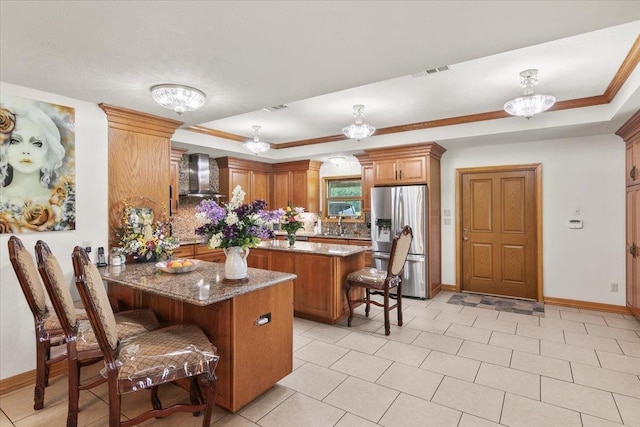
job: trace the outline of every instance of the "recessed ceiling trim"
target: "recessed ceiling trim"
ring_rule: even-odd
[[[200,133],[208,135],[236,141],[244,143],[246,141],[247,137],[242,136],[214,129],[208,128],[201,126],[190,126],[184,129],[185,130]]]
[[[616,74],[603,94],[608,100],[609,103],[614,99],[620,89],[629,77],[640,61],[640,36],[638,36],[635,41],[629,52],[623,61]]]

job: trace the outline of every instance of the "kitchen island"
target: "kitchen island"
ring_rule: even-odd
[[[172,324],[189,323],[199,325],[219,351],[220,359],[216,372],[218,377],[216,404],[234,413],[293,371],[293,282],[295,275],[287,273],[248,268],[248,281],[241,283],[228,283],[223,279],[224,265],[219,263],[202,262],[195,271],[181,274],[170,274],[159,271],[153,263],[134,263],[121,266],[107,266],[99,269],[103,279],[107,283],[109,296],[118,302],[121,308],[151,308],[161,321]]]
[[[348,273],[363,268],[365,264],[365,252],[370,249],[366,241],[363,246],[302,242],[296,242],[293,248],[289,247],[286,241],[273,240],[262,242],[259,247],[251,250],[248,259],[249,266],[269,270],[294,274],[298,277],[294,281],[294,310],[295,316],[330,324],[334,324],[347,316],[349,312],[348,305],[343,289],[343,284]],[[362,289],[353,289],[351,298],[357,298],[361,293]]]

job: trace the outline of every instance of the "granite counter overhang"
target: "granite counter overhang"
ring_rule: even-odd
[[[110,266],[98,268],[104,281],[118,283],[136,289],[192,304],[202,306],[210,305],[258,290],[296,279],[296,274],[285,273],[252,268],[248,268],[248,282],[232,283],[224,280],[224,264],[203,261],[196,270],[188,273],[176,274],[165,273],[156,268],[155,263],[134,263],[121,266]]]
[[[368,245],[347,245],[320,243],[299,241],[296,241],[294,247],[289,247],[288,241],[276,240],[262,241],[257,249],[262,249],[278,251],[282,251],[298,253],[309,253],[319,255],[346,257],[363,252],[366,252],[372,248]]]

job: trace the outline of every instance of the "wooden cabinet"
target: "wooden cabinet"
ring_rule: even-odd
[[[358,160],[361,166],[361,175],[362,197],[363,201],[362,212],[371,212],[371,188],[373,187],[374,179],[374,174],[373,163],[369,156],[365,154],[361,155],[357,155],[355,156]]]
[[[626,186],[626,293],[626,304],[630,311],[640,320],[640,192],[640,111],[638,111],[615,133],[622,137],[626,144],[625,178]]]
[[[317,237],[309,237],[309,242],[329,244],[353,245],[358,246],[370,246],[370,242],[361,240],[351,239],[344,239],[325,237]],[[371,251],[365,251],[365,267],[371,267]]]
[[[441,194],[440,160],[446,149],[435,143],[425,143],[416,145],[377,149],[365,150],[365,154],[358,157],[364,169],[371,161],[373,169],[373,186],[407,185],[416,184],[426,184],[428,188],[428,234],[429,238],[428,259],[428,298],[432,298],[440,292],[441,288]]]
[[[204,245],[195,245],[195,258],[201,260],[220,263],[224,263],[226,258],[222,249],[211,249]]]
[[[319,212],[319,173],[321,162],[309,160],[301,161],[281,163],[273,165],[273,177],[274,181],[273,190],[273,203],[272,208],[278,208],[285,207],[290,204],[297,207],[302,207],[308,212]]]
[[[117,242],[116,230],[120,227],[124,199],[150,200],[156,220],[167,219],[169,212],[168,205],[170,201],[170,162],[171,154],[170,139],[175,131],[183,122],[176,121],[105,104],[100,104],[108,119],[108,182],[109,236],[110,242]]]
[[[179,208],[180,180],[180,165],[182,157],[186,150],[172,148],[170,155],[170,210],[169,214],[171,215],[177,212]]]
[[[173,250],[173,257],[174,259],[179,258],[194,258],[195,254],[195,246],[197,245],[189,244],[187,245],[182,245],[177,248]]]
[[[250,203],[258,199],[265,199],[271,208],[270,182],[271,170],[271,165],[264,163],[229,157],[215,158],[219,168],[219,183],[220,192],[230,197],[234,188],[239,184],[245,193],[245,202]]]

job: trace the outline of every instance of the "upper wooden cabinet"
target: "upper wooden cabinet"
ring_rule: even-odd
[[[180,178],[180,165],[182,157],[186,150],[171,148],[170,169],[170,214],[173,214],[177,212],[179,207],[179,194],[180,190],[179,186]]]
[[[625,167],[626,184],[627,186],[639,184],[640,182],[640,138],[639,138],[629,142],[626,145],[626,169]]]
[[[371,212],[371,188],[373,187],[374,177],[373,163],[369,156],[364,154],[354,156],[358,159],[361,166],[361,183],[363,204],[362,209],[363,212]]]
[[[271,206],[270,183],[270,177],[271,165],[266,163],[252,161],[230,157],[223,157],[215,159],[219,168],[219,191],[223,194],[230,198],[233,190],[239,184],[245,192],[245,202],[250,203],[257,199],[265,199]]]
[[[290,204],[297,207],[302,207],[308,212],[319,212],[319,173],[321,162],[309,160],[281,163],[273,165],[274,177],[274,183],[273,202],[272,209],[285,207]]]
[[[405,147],[398,147],[376,150],[365,150],[372,162],[373,172],[373,182],[374,186],[379,186],[409,184],[421,184],[428,183],[429,179],[429,159],[439,160],[445,150],[436,143]]]

